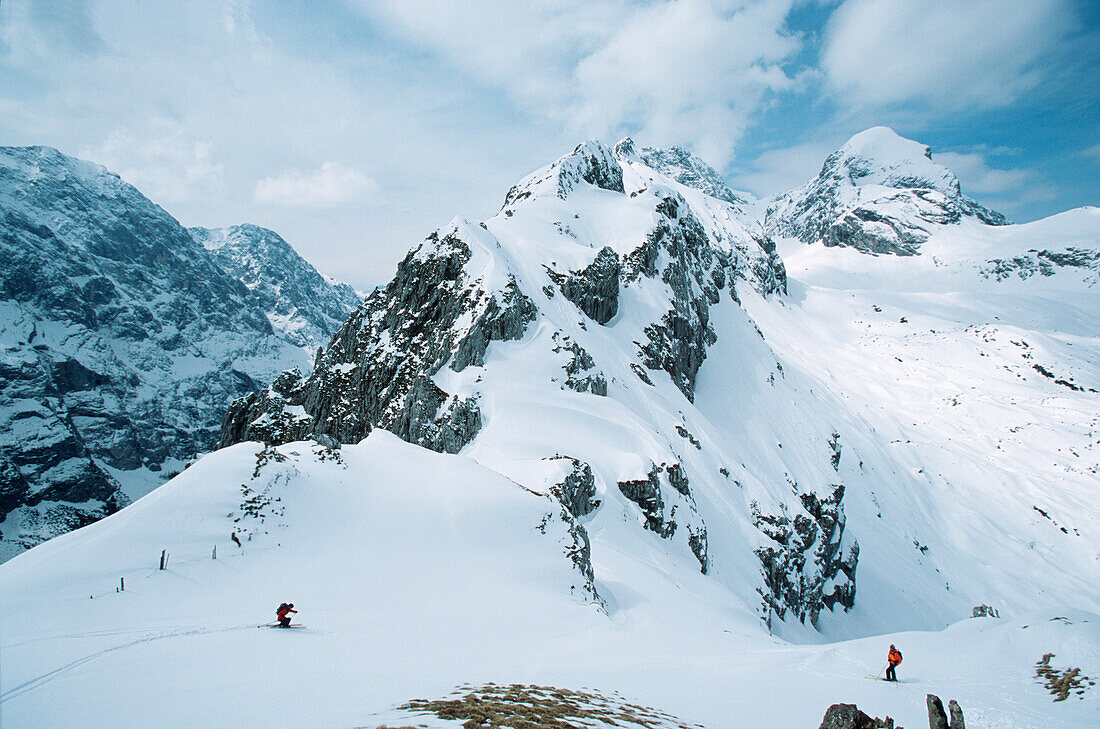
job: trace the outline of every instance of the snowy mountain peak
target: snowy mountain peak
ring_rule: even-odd
[[[623,193],[622,169],[612,149],[596,140],[588,140],[577,146],[574,151],[551,164],[532,173],[511,188],[506,196],[504,208],[508,208],[523,200],[537,195],[552,194],[564,200],[582,182],[610,191]]]
[[[958,197],[960,193],[959,182],[952,171],[933,162],[930,147],[902,137],[889,127],[877,126],[856,134],[826,159],[820,176],[842,174],[852,185],[863,186],[875,184],[895,188],[922,188],[935,189],[950,197]]]
[[[930,147],[900,136],[889,127],[874,127],[856,135],[828,157],[818,175],[801,187],[777,197],[768,205],[764,222],[765,230],[772,236],[798,239],[805,243],[820,243],[826,246],[847,247],[871,254],[916,255],[935,229],[970,219],[989,225],[1005,225],[1008,221],[1002,214],[988,209],[962,194],[958,180],[952,171],[932,161]]]
[[[110,178],[120,185],[124,184],[119,176],[109,171],[104,167],[95,163],[68,156],[53,147],[43,146],[29,146],[25,147],[0,147],[0,167],[6,167],[32,181],[42,176],[58,178],[68,174],[87,180],[99,178]]]

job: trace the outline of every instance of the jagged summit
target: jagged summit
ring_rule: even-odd
[[[8,168],[9,172],[4,177],[9,180],[21,178],[31,182],[64,179],[67,174],[85,181],[100,180],[102,185],[120,189],[126,185],[119,176],[96,163],[69,156],[52,147],[39,145],[20,147],[0,147],[0,166]]]
[[[617,154],[628,157],[636,154],[639,160],[653,169],[689,187],[697,189],[712,197],[725,201],[736,207],[743,214],[754,201],[749,194],[732,190],[718,172],[706,162],[682,147],[674,146],[666,148],[643,147],[636,153],[633,141],[628,138],[618,143],[615,148]]]
[[[528,175],[510,189],[505,198],[504,210],[523,200],[542,194],[552,194],[564,200],[580,181],[586,182],[595,187],[615,192],[623,192],[622,170],[612,149],[597,140],[589,140],[577,146],[573,152]]]
[[[888,127],[874,127],[856,135],[827,157],[820,173],[801,187],[777,197],[769,204],[763,225],[770,235],[798,239],[806,243],[821,243],[827,246],[843,246],[874,254],[915,255],[937,226],[952,225],[968,218],[990,225],[1002,225],[1008,222],[1004,216],[986,208],[962,194],[959,183],[953,172],[933,162],[930,147],[902,137]]]

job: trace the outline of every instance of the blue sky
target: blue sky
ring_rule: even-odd
[[[733,186],[765,197],[799,185],[816,172],[825,156],[854,133],[880,123],[931,146],[936,160],[956,170],[966,193],[1022,222],[1100,200],[1100,5],[1082,0],[923,0],[558,0],[554,2],[414,0],[204,0],[145,3],[131,0],[5,1],[0,5],[0,144],[47,144],[112,168],[188,225],[218,226],[251,221],[279,231],[322,271],[364,287],[386,280],[405,249],[456,215],[480,219],[494,214],[510,184],[590,137],[613,143],[628,134],[644,145],[690,147],[726,175]]]

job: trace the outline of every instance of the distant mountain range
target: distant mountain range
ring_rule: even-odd
[[[324,343],[360,299],[349,286],[327,282],[277,234],[254,226],[237,226],[223,230],[187,229],[134,188],[104,169],[44,147],[0,148],[0,422],[0,557],[8,557],[38,542],[101,517],[148,491],[193,457],[214,447],[225,404],[290,365],[308,368],[317,345]]]

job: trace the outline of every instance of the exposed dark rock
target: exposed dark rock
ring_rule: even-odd
[[[872,209],[864,208],[856,208],[843,213],[841,217],[834,221],[825,229],[821,240],[826,247],[850,247],[866,253],[881,254],[894,254],[903,256],[914,255],[928,238],[928,232],[905,221],[882,214]]]
[[[635,373],[641,381],[650,386],[654,386],[652,380],[641,366],[636,363],[631,363],[630,367]]]
[[[656,208],[663,218],[647,237],[647,243],[639,251],[664,250],[670,260],[661,274],[662,279],[673,291],[673,308],[658,322],[645,328],[648,342],[639,346],[642,363],[650,369],[665,371],[689,400],[693,400],[695,377],[706,356],[706,349],[717,340],[709,319],[709,307],[720,300],[720,291],[732,277],[725,274],[716,277],[713,272],[720,269],[728,271],[732,268],[730,260],[708,243],[704,230],[681,196],[673,194],[665,198]],[[657,259],[656,254],[641,253],[637,262],[628,259],[628,277],[649,273]],[[736,293],[730,284],[730,295],[736,299]]]
[[[601,502],[595,498],[596,490],[593,472],[588,464],[573,458],[564,456],[558,457],[571,463],[571,468],[570,472],[561,483],[554,486],[551,490],[567,511],[576,518],[581,518],[591,513]]]
[[[702,447],[700,443],[687,429],[680,425],[676,425],[676,432],[682,437],[688,440],[697,450],[701,450]]]
[[[1053,276],[1060,269],[1078,269],[1084,272],[1090,272],[1095,281],[1100,271],[1100,250],[1074,247],[1070,247],[1060,251],[1036,250],[1029,251],[1025,254],[1006,259],[991,259],[979,268],[979,272],[986,277],[1001,281],[1016,276],[1022,279],[1027,279],[1034,275]]]
[[[706,527],[698,517],[686,474],[679,463],[653,465],[645,478],[618,482],[619,491],[640,508],[645,520],[645,527],[662,538],[671,539],[680,525],[676,520],[677,506],[672,506],[667,512],[662,483],[666,484],[682,497],[682,505],[688,509],[689,516],[684,522],[689,546],[700,564],[701,572],[706,573],[709,567],[708,546]]]
[[[591,546],[589,537],[585,528],[565,507],[558,503],[557,518],[566,525],[567,540],[563,543],[564,552],[582,578],[581,590],[585,596],[602,607],[603,603],[595,587],[594,574],[591,563]],[[550,521],[555,518],[553,513],[547,513],[537,528],[541,533],[546,534]]]
[[[832,450],[831,461],[834,471],[839,471],[839,465],[841,460],[842,448],[840,441],[840,434],[834,431],[831,436],[828,442],[831,449]]]
[[[604,247],[597,255],[593,263],[581,271],[570,273],[561,284],[561,289],[564,296],[576,305],[590,318],[600,324],[605,324],[613,318],[618,310],[619,281],[621,273],[621,265],[618,257],[610,247]]]
[[[836,484],[830,497],[822,499],[812,493],[801,493],[800,497],[805,513],[796,514],[792,517],[785,513],[771,515],[763,514],[753,502],[753,518],[755,526],[774,542],[774,546],[759,547],[756,551],[762,565],[766,590],[762,594],[765,611],[782,619],[789,610],[801,621],[816,625],[821,609],[833,610],[838,604],[846,610],[854,605],[859,547],[853,542],[845,554],[844,539],[843,485]],[[832,585],[831,591],[824,593],[827,585]]]
[[[819,729],[903,729],[894,725],[894,721],[888,716],[884,719],[872,718],[860,710],[853,704],[834,704],[828,708]]]
[[[965,729],[965,724],[962,709],[955,699],[949,701],[948,713],[949,715],[949,729]]]
[[[999,618],[999,614],[997,610],[990,606],[983,604],[974,607],[972,611],[972,618],[986,617]]]
[[[475,398],[452,399],[427,377],[417,377],[405,397],[404,406],[400,409],[389,427],[395,435],[407,441],[439,452],[456,453],[476,436],[482,424],[480,411]]]
[[[644,515],[647,528],[663,538],[668,538],[674,533],[677,525],[673,522],[665,520],[664,509],[665,505],[662,496],[659,477],[660,467],[654,464],[646,479],[624,481],[618,483],[619,490],[631,501],[638,505]]]
[[[938,696],[931,694],[927,694],[926,699],[927,709],[930,729],[949,729],[948,720],[941,700]]]

